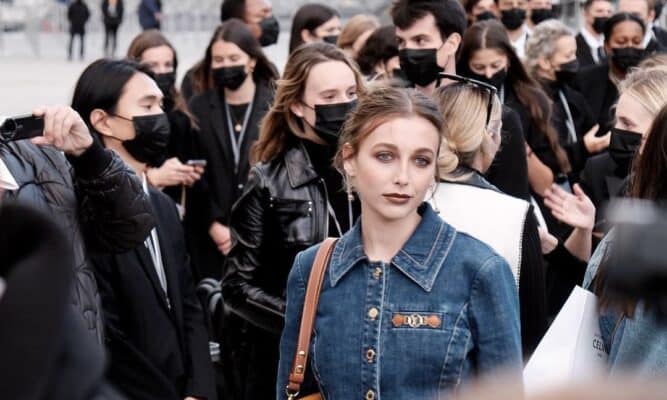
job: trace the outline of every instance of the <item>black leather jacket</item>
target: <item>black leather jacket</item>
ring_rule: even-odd
[[[297,253],[325,239],[328,235],[327,193],[324,181],[315,170],[301,141],[290,146],[283,154],[270,162],[253,167],[243,193],[233,208],[231,216],[232,248],[227,260],[227,271],[222,283],[222,292],[227,307],[258,327],[278,333],[282,330],[285,305],[285,296],[287,277]]]
[[[90,333],[102,344],[103,328],[98,288],[88,258],[88,252],[124,252],[142,244],[154,225],[151,206],[148,198],[144,193],[140,181],[113,151],[103,149],[97,142],[81,156],[67,160],[63,154],[53,148],[35,146],[26,140],[8,144],[0,144],[0,156],[19,186],[18,190],[4,192],[5,201],[28,205],[47,213],[63,230],[74,254],[74,279],[72,305]]]

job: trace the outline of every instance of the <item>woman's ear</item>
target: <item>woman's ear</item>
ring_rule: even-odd
[[[302,119],[304,115],[303,110],[303,104],[300,103],[302,102],[296,102],[289,106],[290,111],[298,117]]]
[[[538,67],[544,71],[548,71],[554,69],[550,61],[545,58],[546,57],[541,56],[537,58],[537,63]]]
[[[354,153],[351,143],[347,142],[343,144],[342,150],[343,168],[347,176],[351,178],[355,177],[357,173],[356,167],[356,163],[354,157]]]
[[[108,113],[100,109],[96,109],[91,112],[90,117],[90,123],[93,129],[100,134],[106,137],[114,137],[113,132],[109,123],[109,117]]]
[[[308,30],[306,29],[302,29],[300,33],[302,41],[305,43],[310,43],[316,40],[316,39],[312,33]]]
[[[248,65],[248,73],[250,74],[254,72],[257,62],[257,60],[253,58],[250,58]]]

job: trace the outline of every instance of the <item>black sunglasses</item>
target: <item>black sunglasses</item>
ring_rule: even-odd
[[[493,105],[493,101],[497,91],[496,87],[487,83],[477,80],[453,74],[444,73],[440,73],[439,76],[440,79],[446,79],[454,81],[472,85],[487,91],[489,92],[489,96],[487,108],[486,124],[484,125],[488,126],[490,119]]]

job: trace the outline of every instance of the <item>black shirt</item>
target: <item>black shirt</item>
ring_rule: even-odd
[[[348,198],[343,180],[342,174],[333,167],[333,160],[336,149],[329,146],[320,145],[308,140],[303,140],[307,152],[314,169],[323,180],[328,201],[334,211],[336,218],[329,212],[329,227],[328,234],[332,237],[339,237],[351,228],[350,220],[353,222],[360,213],[360,207],[357,200],[352,201],[352,216],[350,216]],[[337,222],[342,232],[338,232]]]

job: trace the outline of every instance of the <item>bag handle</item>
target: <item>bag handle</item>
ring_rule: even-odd
[[[333,238],[327,238],[322,243],[317,253],[310,273],[306,291],[296,351],[286,391],[289,400],[294,399],[298,396],[302,384],[304,380],[309,351],[310,343],[322,285],[325,272],[333,251],[337,239]]]

